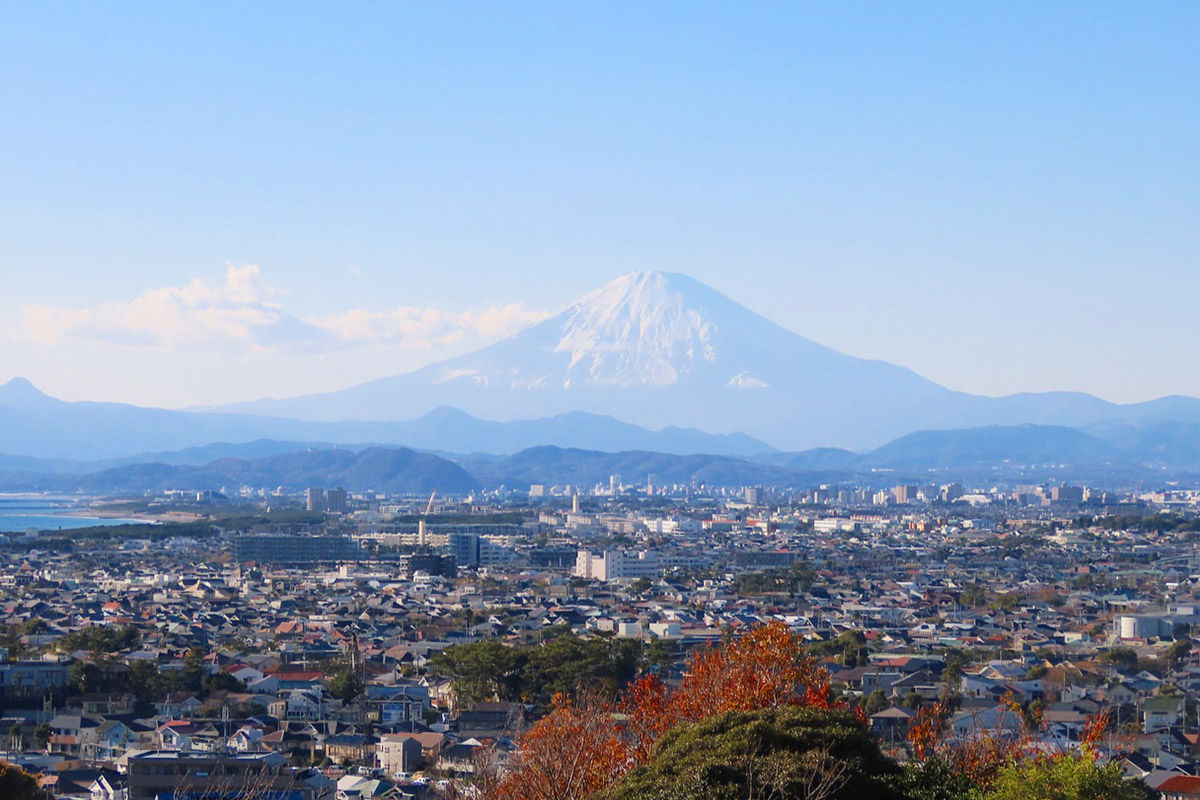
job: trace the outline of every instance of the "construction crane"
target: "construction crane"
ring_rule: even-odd
[[[429,500],[423,514],[425,516],[429,515],[432,512],[435,498],[436,496],[436,488],[431,493]]]

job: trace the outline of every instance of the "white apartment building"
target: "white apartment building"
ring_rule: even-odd
[[[598,555],[587,550],[579,550],[577,556],[575,575],[582,578],[604,581],[658,577],[662,574],[663,566],[660,553],[653,550],[640,551],[636,550],[607,550]]]
[[[813,530],[819,533],[854,532],[857,526],[855,522],[849,519],[829,517],[815,520],[813,523]]]

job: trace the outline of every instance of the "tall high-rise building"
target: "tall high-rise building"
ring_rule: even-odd
[[[1073,503],[1082,503],[1084,496],[1084,491],[1082,487],[1066,485],[1056,486],[1051,488],[1051,500],[1056,502]]]
[[[940,491],[940,495],[943,502],[953,502],[964,496],[965,491],[962,485],[958,483],[952,483],[941,486]]]
[[[479,564],[480,538],[477,533],[451,532],[447,534],[447,553],[453,557],[459,566],[473,566]]]
[[[349,510],[348,495],[347,491],[343,487],[339,487],[329,490],[326,494],[325,510],[335,513],[345,513]]]
[[[306,509],[311,512],[325,511],[325,494],[323,489],[319,487],[311,487],[306,490],[305,496],[306,498]]]

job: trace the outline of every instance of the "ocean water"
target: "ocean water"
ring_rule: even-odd
[[[88,501],[75,498],[38,495],[0,495],[0,532],[22,532],[29,528],[36,528],[40,530],[67,530],[101,525],[146,524],[144,520],[73,516],[87,511]]]

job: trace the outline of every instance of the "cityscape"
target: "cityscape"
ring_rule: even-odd
[[[1197,246],[1200,7],[1138,4],[462,3],[71,4],[0,2],[0,242],[0,800],[1186,800],[1200,798],[1200,386]]]
[[[663,485],[611,475],[605,484],[547,485],[455,496],[386,496],[321,487],[266,497],[209,491],[106,501],[92,511],[163,522],[12,532],[3,536],[4,647],[0,650],[7,760],[40,774],[58,797],[154,798],[164,790],[213,791],[242,771],[293,797],[437,796],[483,769],[505,770],[531,725],[579,681],[627,681],[643,668],[667,683],[683,678],[688,657],[773,622],[785,625],[827,674],[833,692],[854,702],[887,755],[912,758],[909,736],[920,710],[946,704],[952,731],[1015,730],[1036,713],[1038,747],[1076,748],[1091,717],[1113,715],[1105,745],[1119,748],[1122,773],[1159,785],[1181,785],[1196,759],[1200,682],[1188,634],[1200,621],[1198,488],[1131,493],[1076,486],[822,485],[800,490]],[[503,650],[518,658],[515,674],[503,670]]]

